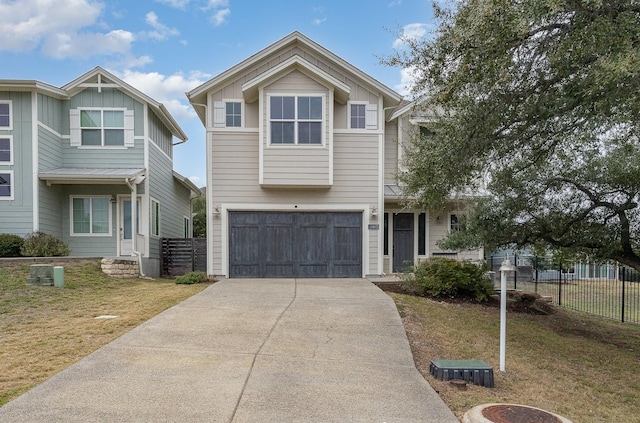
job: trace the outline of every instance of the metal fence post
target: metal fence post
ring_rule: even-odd
[[[625,288],[626,270],[624,266],[622,268],[622,294],[621,315],[621,320],[624,324],[625,320]]]
[[[538,290],[538,264],[539,266],[538,260],[538,256],[534,256],[534,262],[535,280],[535,291],[537,294]]]
[[[559,275],[558,294],[558,305],[561,306],[562,304],[562,261],[559,261]]]
[[[517,255],[518,254],[514,253],[514,266],[516,270],[514,272],[514,290],[518,289],[517,288],[517,281],[518,273],[517,268],[518,270],[518,264]]]

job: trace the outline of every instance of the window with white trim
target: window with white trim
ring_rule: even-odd
[[[271,145],[321,145],[323,142],[323,96],[271,96],[269,103],[270,128],[269,130]]]
[[[0,136],[0,165],[13,165],[13,136]]]
[[[70,109],[70,146],[97,147],[134,147],[134,111],[121,108],[82,108],[82,109]]]
[[[13,189],[13,171],[5,171],[0,173],[0,200],[14,200]]]
[[[12,101],[8,100],[0,100],[0,129],[12,130]]]
[[[357,104],[351,103],[349,109],[350,117],[349,115],[350,127],[352,129],[366,129],[366,104]]]
[[[463,215],[454,214],[450,214],[450,232],[459,231],[463,229],[464,229],[464,224],[465,216]]]
[[[151,235],[156,236],[160,236],[160,206],[158,201],[151,199]]]
[[[348,102],[347,114],[348,124],[349,129],[374,130],[378,130],[378,105],[374,103],[369,103],[365,101]]]
[[[101,197],[74,197],[71,197],[71,235],[90,235],[111,236],[111,197],[107,196]]]
[[[243,108],[243,103],[239,100],[223,100],[223,101],[214,101],[214,127],[219,128],[238,128],[243,126],[242,120]]]

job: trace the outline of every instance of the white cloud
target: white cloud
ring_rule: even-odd
[[[203,186],[201,185],[202,179],[202,178],[198,176],[189,176],[188,179],[192,182],[198,187]]]
[[[164,4],[168,5],[168,6],[180,9],[184,9],[189,4],[190,0],[155,0],[157,1]]]
[[[58,32],[48,35],[44,40],[42,47],[42,52],[46,55],[56,58],[76,57],[87,58],[97,55],[121,54],[129,52],[135,36],[130,32],[123,30],[114,30],[107,33],[82,33]]]
[[[405,68],[400,71],[401,82],[394,87],[397,92],[404,96],[407,96],[411,94],[411,88],[413,85],[416,77],[415,72],[416,71],[415,67],[408,67],[410,68]]]
[[[177,119],[189,119],[195,116],[193,109],[188,103],[184,93],[200,85],[212,76],[201,72],[192,72],[187,75],[180,73],[176,73],[172,75],[164,75],[157,72],[151,72],[147,73],[130,70],[126,70],[122,73],[116,72],[112,72],[132,86],[141,91],[155,100],[164,104],[172,115]]]
[[[146,22],[155,30],[143,33],[148,37],[153,38],[159,40],[165,40],[170,36],[179,35],[179,31],[175,28],[171,28],[159,22],[158,17],[154,12],[149,12],[146,16]]]
[[[402,4],[402,0],[394,0],[389,3],[389,7],[393,7],[398,6]]]
[[[67,40],[74,37],[80,29],[95,24],[96,20],[101,13],[103,8],[101,3],[84,0],[22,0],[13,2],[0,2],[0,9],[0,49],[18,51],[29,51],[35,49],[44,42],[51,44],[58,40]],[[60,51],[65,49],[50,49],[50,51]],[[72,50],[67,55],[74,55]]]
[[[208,9],[219,8],[226,8],[229,4],[228,0],[209,0],[206,8]]]
[[[404,26],[402,30],[401,36],[394,41],[393,46],[394,48],[398,48],[404,45],[407,40],[414,40],[422,38],[427,34],[430,28],[430,24],[420,23],[413,23]]]
[[[217,10],[211,18],[211,22],[216,26],[218,26],[226,22],[227,16],[231,13],[230,9],[227,8],[223,9]]]

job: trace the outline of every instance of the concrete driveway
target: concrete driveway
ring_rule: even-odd
[[[0,408],[0,422],[373,422],[459,422],[415,368],[402,323],[392,300],[369,281],[357,279],[293,279],[247,280],[234,279],[222,281],[146,322],[18,398]]]

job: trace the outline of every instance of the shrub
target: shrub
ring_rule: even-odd
[[[444,258],[430,258],[409,269],[403,274],[403,288],[407,291],[417,295],[436,297],[463,298],[470,298],[480,301],[486,301],[494,292],[493,284],[486,273],[487,269],[486,265],[481,265],[466,261],[460,261]]]
[[[176,284],[193,284],[207,281],[208,277],[206,273],[199,271],[194,272],[190,272],[177,278],[176,279]]]
[[[26,257],[41,257],[64,256],[69,255],[70,251],[69,246],[54,236],[41,232],[33,232],[25,237],[21,250],[22,255]]]
[[[21,256],[21,249],[23,242],[23,238],[17,235],[9,234],[0,234],[0,257],[17,257]]]

